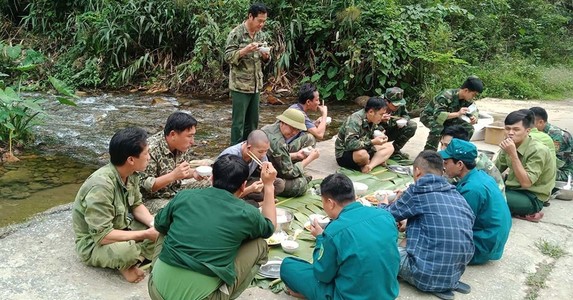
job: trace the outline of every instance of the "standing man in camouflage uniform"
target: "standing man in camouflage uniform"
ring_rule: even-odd
[[[548,122],[548,115],[545,109],[538,107],[533,107],[529,109],[535,114],[535,127],[540,131],[547,133],[553,140],[555,146],[557,161],[557,180],[562,181],[568,181],[568,174],[573,175],[573,156],[572,152],[573,140],[571,134],[567,131],[549,123]]]
[[[262,64],[270,61],[270,53],[259,51],[260,45],[265,42],[266,37],[261,31],[267,19],[267,8],[263,4],[255,3],[249,9],[246,21],[234,28],[229,34],[226,42],[225,55],[225,61],[230,64],[229,79],[229,85],[233,106],[232,115],[231,146],[247,139],[248,134],[253,130],[258,129],[259,111],[259,100],[260,92],[263,87],[263,79]]]
[[[367,102],[364,109],[358,111],[349,116],[339,129],[339,133],[335,142],[335,154],[337,162],[339,166],[360,171],[364,173],[368,173],[375,167],[384,163],[394,151],[392,144],[388,142],[388,137],[384,135],[380,136],[374,137],[374,130],[385,130],[380,124],[387,109],[387,101],[380,97],[371,97]]]
[[[279,177],[285,180],[285,186],[284,191],[278,196],[291,197],[301,196],[306,192],[308,184],[312,178],[304,174],[304,168],[313,161],[319,157],[319,153],[318,149],[312,149],[309,155],[304,157],[300,157],[300,150],[294,153],[290,152],[289,141],[301,131],[305,131],[306,129],[304,114],[300,111],[295,109],[289,108],[277,117],[278,121],[271,125],[264,126],[262,129],[266,134],[270,142],[270,148],[267,155],[269,159],[277,171]]]
[[[468,107],[474,104],[473,99],[477,94],[482,92],[483,88],[483,83],[477,76],[469,76],[459,89],[451,89],[443,91],[434,98],[434,100],[429,102],[421,113],[420,120],[430,130],[424,150],[436,150],[440,139],[440,134],[445,127],[456,125],[460,125],[464,127],[471,137],[474,131],[473,124],[477,124],[479,113],[476,107],[473,113]],[[469,122],[462,119],[462,117],[468,118]]]
[[[384,97],[387,101],[388,109],[382,120],[382,125],[385,129],[388,137],[388,141],[393,141],[394,152],[391,157],[397,159],[406,159],[410,158],[406,154],[401,152],[401,150],[408,141],[414,136],[417,129],[417,123],[411,120],[406,107],[406,102],[403,96],[404,91],[400,88],[395,87],[386,89]],[[406,125],[399,126],[396,122],[398,118],[408,120]]]
[[[140,184],[144,199],[145,204],[152,213],[156,213],[160,209],[183,188],[182,183],[182,179],[196,179],[192,187],[206,187],[210,186],[210,182],[199,176],[193,167],[202,164],[210,164],[210,161],[197,161],[191,147],[194,143],[194,137],[196,133],[197,121],[190,114],[183,112],[175,112],[168,117],[164,130],[155,134],[149,138],[149,151],[151,159],[144,172],[140,172],[141,182]]]
[[[158,233],[153,226],[153,217],[143,204],[141,194],[139,190],[139,178],[136,173],[144,170],[148,163],[149,157],[146,132],[139,128],[126,128],[115,133],[109,144],[110,163],[94,172],[83,184],[77,194],[72,209],[72,218],[76,250],[80,258],[85,264],[96,267],[118,269],[127,281],[135,283],[140,282],[146,275],[138,266],[145,258],[151,260]]]
[[[477,170],[481,170],[483,171],[494,179],[504,198],[505,198],[505,184],[502,176],[500,172],[493,162],[489,158],[485,153],[478,151],[477,157],[475,161]],[[444,128],[441,135],[440,146],[440,150],[445,150],[448,146],[452,139],[455,138],[465,141],[469,141],[470,139],[467,131],[462,126],[458,125],[455,125]],[[455,177],[451,179],[457,180]]]

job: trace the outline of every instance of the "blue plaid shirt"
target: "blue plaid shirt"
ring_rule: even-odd
[[[470,207],[454,186],[449,184],[444,177],[428,174],[417,180],[414,184],[409,187],[401,197],[386,208],[394,217],[397,221],[408,219],[406,234],[407,238],[406,250],[410,261],[412,275],[416,286],[420,290],[429,292],[450,290],[455,288],[474,252],[473,235],[472,229],[475,218]]]

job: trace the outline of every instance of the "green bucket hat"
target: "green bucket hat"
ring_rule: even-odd
[[[285,110],[282,114],[276,117],[279,120],[293,127],[302,131],[306,131],[307,129],[305,123],[305,117],[302,111],[292,108],[288,108],[290,109]]]
[[[477,147],[470,142],[455,138],[453,138],[445,150],[438,151],[439,153],[444,160],[449,159],[453,159],[460,160],[466,162],[473,162],[477,157]]]
[[[397,87],[387,88],[384,97],[395,106],[402,106],[406,104],[406,102],[403,98],[403,89]]]

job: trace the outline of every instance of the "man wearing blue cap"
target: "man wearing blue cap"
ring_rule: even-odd
[[[504,198],[493,178],[481,170],[476,169],[477,147],[471,143],[454,137],[449,144],[446,149],[439,152],[444,160],[444,168],[447,175],[451,178],[456,177],[460,179],[455,187],[466,200],[474,213],[476,218],[473,227],[473,236],[475,248],[474,256],[469,264],[483,264],[490,260],[497,260],[501,258],[509,233],[512,224],[510,211]]]

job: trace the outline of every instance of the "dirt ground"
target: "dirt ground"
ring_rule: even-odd
[[[74,239],[71,225],[69,204],[36,216],[32,221],[9,228],[0,228],[0,299],[148,299],[146,280],[138,284],[131,284],[124,281],[117,271],[86,267],[78,259],[74,249]],[[473,286],[469,295],[456,294],[457,299],[573,299],[573,218],[570,212],[573,208],[573,202],[552,200],[551,207],[544,208],[545,218],[539,223],[535,223],[514,219],[509,240],[502,259],[485,265],[468,267],[461,280]],[[514,110],[534,106],[545,107],[549,115],[549,122],[564,128],[573,129],[573,120],[570,116],[573,99],[556,102],[546,102],[485,99],[477,101],[481,111],[490,113],[499,118]],[[308,166],[309,172],[316,178],[321,178],[336,171],[333,140],[319,143],[321,158]],[[274,294],[269,291],[254,287],[249,289],[238,299],[294,299],[284,293]],[[405,151],[414,156],[422,150],[428,131],[420,124],[416,135],[406,146]],[[401,281],[399,299],[438,299],[433,296],[419,292]],[[478,148],[496,151],[498,147],[477,140]],[[547,248],[564,250],[566,255],[559,257],[548,252]]]

